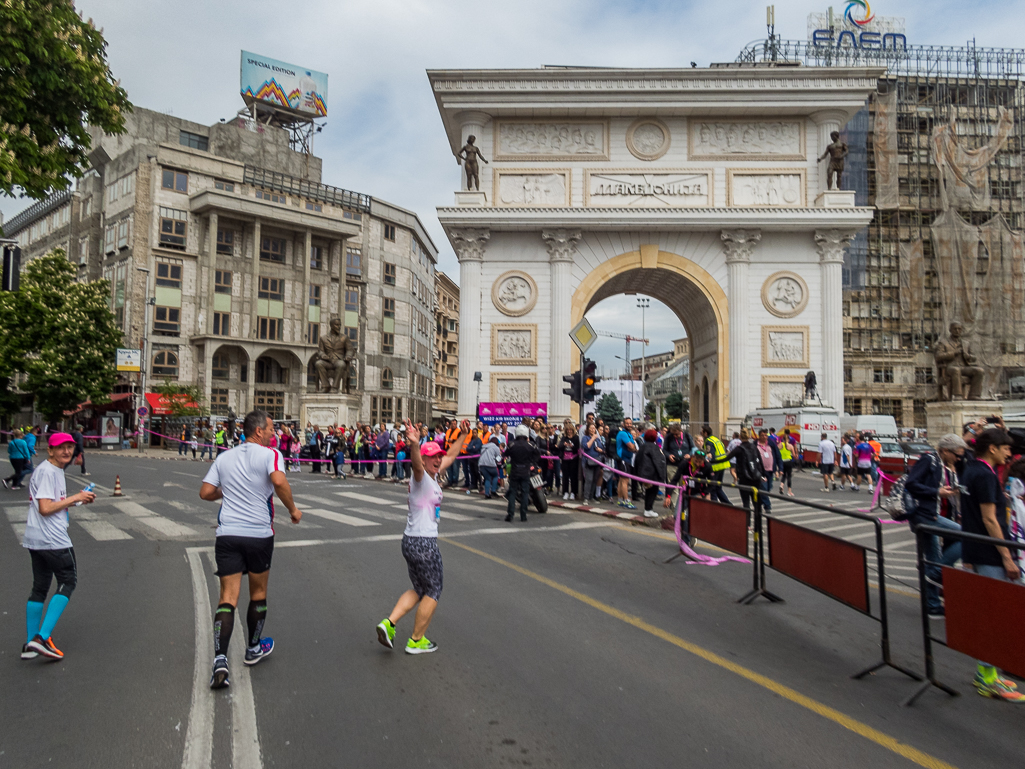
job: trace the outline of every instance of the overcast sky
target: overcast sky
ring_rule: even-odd
[[[669,2],[660,0],[528,0],[506,3],[435,0],[307,0],[299,2],[180,0],[170,3],[147,0],[80,0],[75,5],[105,31],[111,68],[136,105],[208,124],[235,114],[243,106],[239,91],[239,61],[242,48],[329,74],[328,125],[318,137],[314,152],[324,159],[323,182],[376,196],[417,212],[441,251],[439,267],[458,282],[458,266],[433,210],[452,204],[461,169],[453,162],[425,73],[427,68],[530,68],[548,64],[641,67],[707,66],[711,62],[732,61],[746,43],[765,37],[765,3],[724,0],[713,2]],[[880,1],[871,5],[877,15],[906,17],[908,44],[964,45],[969,38],[986,47],[1022,47],[1025,2]],[[806,39],[807,13],[825,11],[827,3],[776,1],[776,29],[784,39]],[[647,323],[651,353],[666,350],[684,330],[670,311],[653,300]],[[589,314],[595,327],[635,306],[635,297],[613,297]],[[611,354],[623,355],[621,342],[598,347],[602,365],[617,365]],[[27,206],[27,201],[0,198],[0,210],[7,217]],[[640,317],[636,329],[623,332],[640,335]],[[833,4],[839,14],[846,3]]]

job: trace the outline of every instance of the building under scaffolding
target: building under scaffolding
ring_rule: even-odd
[[[938,395],[932,351],[953,321],[959,321],[986,372],[986,392],[998,397],[1010,394],[1010,380],[1025,374],[1025,266],[1022,171],[1025,130],[1025,50],[905,45],[901,34],[880,46],[865,47],[772,39],[748,45],[737,59],[739,64],[779,66],[887,66],[876,93],[844,129],[850,150],[842,188],[855,190],[857,204],[876,207],[875,218],[850,246],[844,271],[845,410],[852,414],[890,414],[904,427],[925,427],[925,403]]]

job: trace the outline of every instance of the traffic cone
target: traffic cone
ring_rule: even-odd
[[[114,490],[111,496],[117,497],[124,496],[122,492],[120,477],[121,476],[117,475]]]

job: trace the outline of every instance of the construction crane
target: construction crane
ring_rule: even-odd
[[[632,362],[630,356],[630,341],[641,342],[645,345],[649,344],[649,340],[619,333],[598,330],[596,333],[601,336],[625,340],[625,360],[628,370],[628,375],[632,377]]]

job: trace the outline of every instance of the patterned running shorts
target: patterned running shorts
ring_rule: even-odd
[[[443,586],[443,564],[436,537],[419,537],[404,535],[402,539],[402,554],[407,563],[408,573],[414,590],[420,598],[426,596],[439,601]]]

